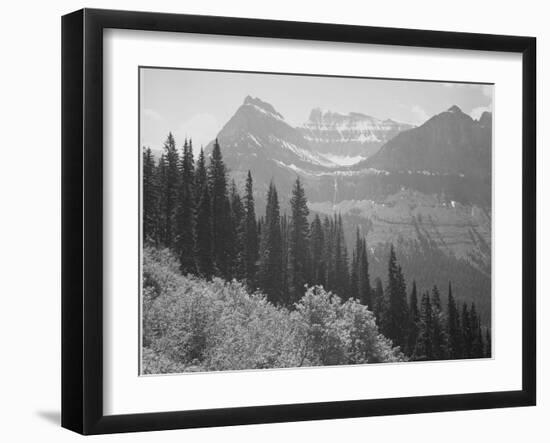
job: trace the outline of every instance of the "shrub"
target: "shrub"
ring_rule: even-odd
[[[320,287],[310,287],[293,311],[273,305],[260,293],[249,294],[244,285],[235,281],[229,282],[216,278],[210,282],[193,276],[183,276],[178,273],[177,262],[168,251],[146,248],[144,252],[143,269],[143,372],[147,374],[193,371],[213,371],[327,365],[354,364],[402,360],[403,356],[386,338],[379,334],[373,314],[355,300],[342,303],[339,298]]]

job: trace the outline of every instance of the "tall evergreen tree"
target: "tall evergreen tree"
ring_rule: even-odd
[[[326,290],[333,290],[335,285],[334,278],[334,259],[333,255],[334,251],[334,227],[333,220],[326,216],[325,215],[323,222],[323,235],[324,239],[323,256],[323,261],[325,269],[324,282]]]
[[[143,242],[149,242],[157,246],[159,238],[158,228],[159,216],[159,195],[157,171],[154,157],[149,147],[143,151],[143,165],[142,169],[143,175],[143,195],[142,199],[143,207],[142,233],[143,237]]]
[[[232,181],[229,198],[230,204],[230,219],[231,237],[232,241],[230,242],[232,262],[231,263],[231,277],[242,281],[245,277],[245,210],[240,196],[234,181]]]
[[[472,344],[473,346],[472,332],[470,314],[467,307],[466,303],[463,303],[461,320],[462,330],[463,358],[472,358]]]
[[[367,252],[366,240],[360,236],[359,228],[357,227],[356,232],[355,247],[354,249],[350,272],[350,284],[349,289],[350,293],[350,297],[358,299],[372,311],[374,310],[372,300],[372,291],[370,283],[369,266]]]
[[[383,288],[383,284],[381,279],[378,276],[375,280],[374,286],[375,288],[373,292],[373,302],[374,312],[377,319],[377,322],[381,330],[385,330],[385,314],[387,309],[386,306],[386,300]]]
[[[281,280],[282,270],[282,243],[280,221],[280,212],[277,191],[272,181],[268,190],[266,210],[265,218],[262,224],[262,232],[260,252],[259,284],[261,288],[271,302],[277,304],[282,304],[282,284]]]
[[[445,322],[441,307],[440,293],[436,285],[434,285],[432,291],[432,306],[433,328],[433,358],[439,360],[447,358],[447,339],[444,326]]]
[[[420,360],[429,360],[433,359],[433,317],[432,306],[429,294],[427,292],[423,294],[421,302],[420,319],[420,328],[415,353],[415,359]]]
[[[173,135],[169,133],[163,147],[164,152],[161,161],[161,190],[160,209],[162,213],[161,218],[163,225],[163,241],[164,245],[170,248],[174,247],[175,235],[175,219],[178,195],[180,176],[179,156]]]
[[[349,270],[350,280],[348,287],[349,287],[349,298],[354,299],[358,299],[359,296],[358,291],[358,277],[357,272],[358,268],[357,263],[357,250],[354,248],[352,253],[352,257]]]
[[[210,197],[212,210],[212,240],[215,271],[218,275],[226,279],[230,280],[230,264],[231,260],[230,253],[231,231],[230,206],[228,197],[227,180],[227,172],[223,160],[220,146],[217,139],[216,140],[212,150],[208,172],[209,178]]]
[[[470,316],[471,338],[472,343],[471,354],[471,358],[481,358],[484,356],[483,349],[483,339],[482,337],[480,321],[475,307],[475,303],[472,303],[470,311]]]
[[[309,256],[309,224],[307,218],[309,211],[307,205],[307,201],[303,187],[299,178],[297,178],[292,189],[292,196],[290,201],[291,215],[289,229],[288,272],[289,298],[289,304],[296,303],[302,296],[305,290],[304,286],[308,282]]]
[[[195,181],[194,172],[194,161],[192,149],[192,142],[185,140],[180,167],[180,175],[176,209],[174,233],[174,249],[179,259],[182,273],[196,273],[195,252],[195,201],[194,188]]]
[[[449,354],[449,358],[454,359],[460,358],[462,356],[461,335],[459,314],[456,302],[452,294],[451,282],[449,282],[448,291],[447,318],[448,349]]]
[[[318,285],[325,285],[324,239],[324,232],[320,217],[316,214],[311,224],[310,233],[310,251],[311,273],[311,284]]]
[[[208,173],[206,165],[206,160],[203,147],[201,147],[198,158],[196,163],[195,178],[195,182],[194,186],[195,190],[195,197],[196,207],[198,207],[204,190],[206,188],[208,188]]]
[[[350,271],[350,285],[349,290],[350,294],[350,298],[359,299],[360,295],[359,285],[360,259],[362,244],[359,231],[359,227],[357,227],[356,230],[355,246],[353,250],[351,266]]]
[[[195,243],[195,252],[198,274],[208,279],[212,276],[214,271],[213,256],[212,233],[212,223],[210,193],[208,183],[208,179],[205,158],[203,149],[201,149],[197,163],[195,178],[196,215],[195,232],[196,236]]]
[[[344,300],[349,299],[349,278],[347,249],[344,237],[343,228],[343,224],[341,214],[337,215],[334,220],[334,257],[333,261],[334,265],[333,270],[334,275],[333,280],[334,285],[333,290]]]
[[[390,255],[388,263],[388,278],[387,287],[388,307],[386,328],[386,336],[393,340],[394,345],[404,348],[407,342],[406,338],[407,332],[406,327],[402,327],[407,324],[408,316],[408,309],[406,297],[406,287],[401,267],[398,265],[393,244],[390,249]]]
[[[166,157],[164,153],[162,153],[159,159],[156,169],[156,177],[159,194],[157,203],[158,215],[157,229],[158,243],[162,245],[166,245],[166,226],[167,224],[165,214],[165,198],[163,194],[165,181],[166,181]]]
[[[289,272],[289,258],[290,236],[290,221],[285,212],[280,218],[281,244],[281,256],[282,260],[281,271],[281,299],[284,304],[290,305],[292,302],[289,293],[290,281]]]
[[[414,279],[413,281],[411,293],[409,299],[409,313],[408,334],[408,338],[406,352],[411,357],[414,353],[417,345],[417,341],[419,330],[420,316],[420,312],[418,308],[418,301],[416,281]]]
[[[245,188],[244,205],[245,215],[244,238],[244,265],[245,279],[250,290],[255,290],[257,283],[257,268],[259,249],[259,240],[255,211],[255,206],[253,194],[253,182],[250,170],[248,172]]]
[[[357,260],[358,272],[357,270],[358,278],[358,293],[360,302],[368,307],[371,311],[373,310],[372,295],[372,290],[370,280],[367,245],[364,237],[361,241],[360,249],[358,255]]]

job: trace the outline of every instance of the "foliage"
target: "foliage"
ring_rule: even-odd
[[[357,301],[351,299],[344,303],[336,296],[319,287],[308,288],[304,296],[291,311],[284,307],[272,305],[262,293],[249,294],[243,284],[236,281],[228,282],[215,278],[210,282],[200,278],[180,275],[177,261],[169,251],[146,247],[144,251],[143,274],[144,293],[143,316],[143,373],[161,373],[191,371],[207,371],[369,363],[405,360],[403,354],[378,332],[374,315]]]

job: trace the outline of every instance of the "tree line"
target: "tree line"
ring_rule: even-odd
[[[160,159],[156,161],[150,147],[143,150],[143,241],[158,248],[167,247],[178,257],[181,272],[206,278],[220,277],[228,281],[234,279],[244,282],[251,292],[258,290],[265,294],[271,303],[292,309],[305,293],[307,286],[322,286],[344,300],[357,299],[374,313],[381,332],[413,360],[430,360],[486,357],[491,355],[490,329],[482,326],[474,304],[459,306],[449,284],[447,302],[443,307],[439,290],[435,285],[430,292],[424,292],[419,300],[415,280],[408,297],[406,282],[392,244],[388,261],[386,285],[377,277],[371,287],[367,242],[358,229],[351,257],[346,246],[341,215],[326,216],[310,215],[303,186],[298,176],[293,186],[289,214],[281,211],[276,185],[271,181],[267,193],[265,214],[256,217],[252,174],[248,171],[242,197],[234,181],[230,182],[219,143],[215,140],[208,164],[202,147],[195,165],[191,140],[185,140],[182,153],[178,151],[171,132],[165,141]]]

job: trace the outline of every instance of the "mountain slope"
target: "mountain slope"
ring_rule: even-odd
[[[313,168],[315,170],[336,166],[334,163],[312,151],[308,143],[299,131],[289,125],[280,114],[270,104],[253,97],[247,96],[232,118],[226,123],[217,136],[219,141],[232,156],[243,157],[247,155],[280,162],[287,164],[294,164],[299,167]]]
[[[452,106],[448,110],[433,117],[420,126],[400,133],[382,147],[375,155],[355,166],[357,168],[368,167],[393,172],[425,172],[454,175],[465,175],[490,180],[491,174],[491,138],[492,134],[491,113],[484,113],[479,120],[474,120],[468,115],[464,113],[456,106]]]

